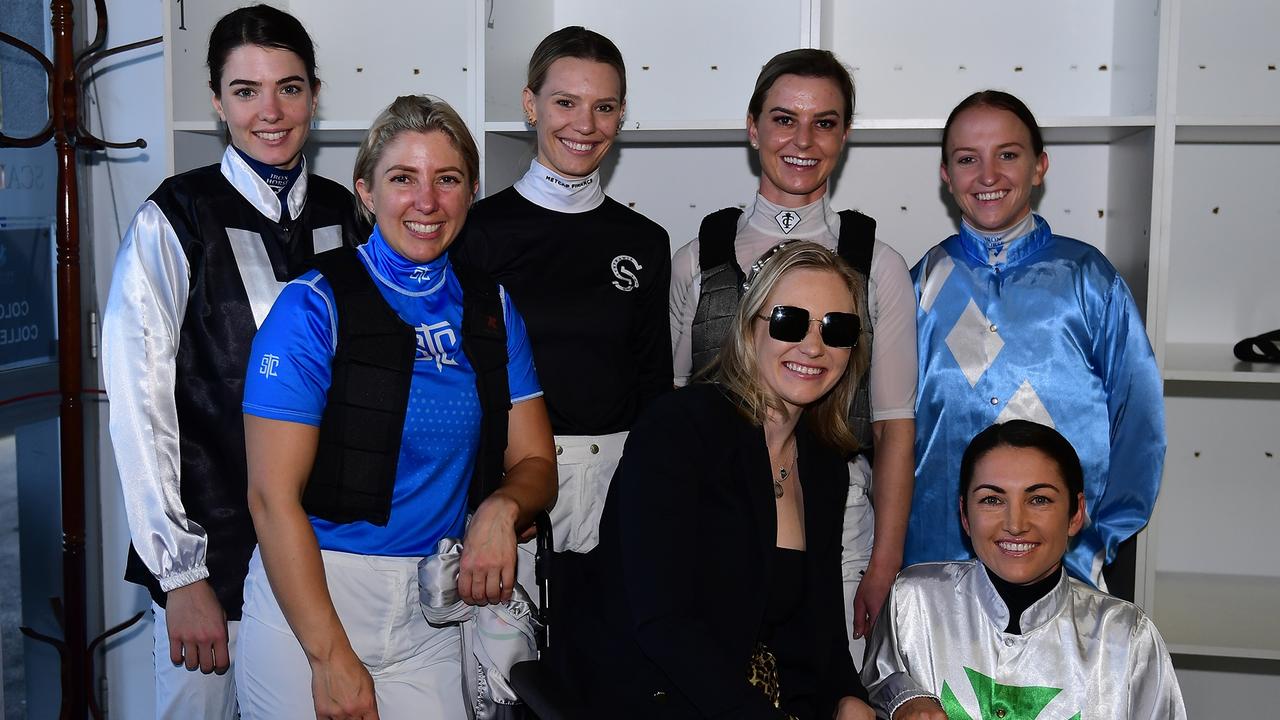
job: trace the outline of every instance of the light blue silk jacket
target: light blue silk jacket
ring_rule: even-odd
[[[925,255],[911,272],[918,302],[919,386],[916,419],[916,480],[905,550],[905,564],[973,557],[958,520],[959,463],[970,438],[994,422],[1020,418],[1053,426],[1073,444],[1083,464],[1088,521],[1064,560],[1070,573],[1099,586],[1102,566],[1113,559],[1118,545],[1146,525],[1158,493],[1166,445],[1161,378],[1135,302],[1119,273],[1096,248],[1070,238],[1053,235],[1045,220],[1035,215],[1033,230],[1019,239],[995,247],[966,225]]]

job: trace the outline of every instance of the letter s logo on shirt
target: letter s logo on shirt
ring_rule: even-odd
[[[632,257],[625,255],[621,255],[614,258],[611,263],[612,274],[618,279],[612,282],[614,287],[626,293],[639,287],[639,280],[635,273],[643,267]]]

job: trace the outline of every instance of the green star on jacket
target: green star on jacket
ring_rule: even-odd
[[[1061,692],[1060,688],[1031,686],[1019,687],[999,684],[994,679],[966,666],[965,671],[979,704],[980,720],[1035,720],[1046,706]],[[973,720],[958,700],[948,684],[944,682],[941,697],[943,708],[950,720]],[[1078,713],[1070,720],[1080,720],[1082,714]]]

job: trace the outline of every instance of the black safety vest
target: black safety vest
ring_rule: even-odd
[[[180,447],[180,495],[188,520],[204,529],[207,539],[205,561],[211,586],[229,620],[239,620],[243,601],[243,585],[257,540],[247,502],[247,478],[242,400],[251,345],[257,329],[243,275],[227,231],[235,228],[257,235],[270,260],[275,282],[288,282],[307,270],[314,255],[314,231],[337,226],[347,246],[367,239],[370,229],[358,220],[352,195],[340,185],[319,176],[309,175],[307,199],[299,217],[291,220],[285,212],[279,222],[266,217],[240,193],[215,164],[168,178],[149,198],[160,209],[186,254],[190,281],[174,361],[176,379],[174,389]],[[153,600],[164,608],[167,598],[159,583],[131,545],[124,578],[147,588]]]
[[[388,521],[417,348],[415,331],[386,302],[353,249],[343,248],[317,255],[313,263],[330,284],[335,297],[338,332],[337,348],[332,361],[332,378],[322,419],[315,463],[303,495],[303,508],[310,514],[339,524],[362,520],[383,527]],[[472,510],[502,483],[510,397],[507,369],[506,330],[500,293],[496,282],[462,263],[450,263],[463,291],[462,349],[474,371],[482,414],[479,445],[467,501]]]
[[[699,245],[700,295],[691,330],[693,372],[695,376],[705,370],[715,358],[729,333],[743,291],[744,273],[737,263],[735,247],[738,220],[743,211],[739,208],[724,208],[703,218],[698,235]],[[849,209],[839,213],[841,220],[837,251],[863,279],[863,295],[857,299],[861,308],[868,308],[867,288],[874,245],[876,221],[868,216]],[[872,447],[869,368],[859,380],[849,416],[852,430],[863,452],[869,454]],[[867,322],[864,332],[869,352],[874,332]]]

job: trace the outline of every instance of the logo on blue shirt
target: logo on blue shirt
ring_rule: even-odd
[[[267,378],[275,377],[279,376],[276,370],[280,362],[279,356],[272,354],[263,354],[258,371],[262,375]]]
[[[420,283],[429,279],[429,268],[424,266],[418,266],[420,267],[415,267],[411,273],[411,278],[418,281]]]
[[[457,360],[450,356],[450,352],[456,355],[457,343],[456,336],[448,321],[441,321],[430,325],[424,324],[419,325],[415,328],[417,340],[417,348],[416,361],[434,361],[438,371],[442,371],[444,365],[458,366]]]

